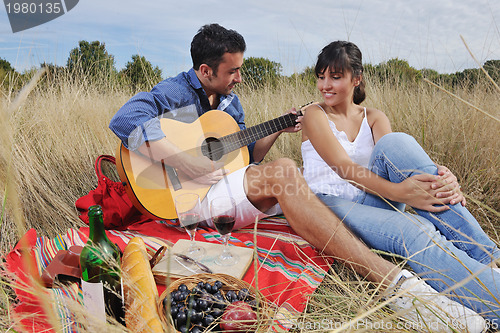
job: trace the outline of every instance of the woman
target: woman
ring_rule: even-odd
[[[353,43],[338,41],[325,46],[319,55],[315,69],[317,86],[323,97],[323,102],[307,107],[302,122],[303,134],[302,151],[304,163],[304,176],[310,187],[326,205],[371,247],[401,255],[407,258],[410,266],[418,273],[429,279],[428,283],[436,290],[442,291],[463,281],[463,287],[455,289],[449,296],[465,304],[488,319],[498,323],[500,312],[498,300],[500,276],[495,263],[500,257],[500,252],[465,207],[465,203],[456,179],[446,167],[437,167],[413,138],[403,133],[392,133],[389,121],[383,112],[372,108],[366,108],[359,105],[365,98],[361,52]],[[404,213],[405,203],[414,208],[419,215]]]

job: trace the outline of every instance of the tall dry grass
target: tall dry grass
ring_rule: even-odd
[[[93,165],[98,154],[115,154],[119,142],[107,127],[112,115],[133,95],[130,91],[117,89],[113,86],[98,89],[82,81],[62,77],[57,84],[45,81],[42,76],[35,86],[19,99],[17,91],[2,91],[0,98],[0,138],[2,144],[0,148],[0,254],[5,254],[28,228],[35,228],[39,234],[53,237],[69,228],[77,228],[84,225],[78,218],[74,202],[97,185]],[[416,138],[436,162],[446,165],[457,175],[469,200],[469,207],[496,242],[500,244],[499,229],[500,195],[499,191],[500,142],[498,138],[500,124],[445,93],[423,82],[415,83],[396,82],[391,84],[368,77],[368,98],[364,104],[381,109],[388,115],[393,125],[393,130],[407,132]],[[372,286],[348,270],[335,265],[312,300],[306,318],[319,322],[325,319],[344,322],[367,310],[373,294]],[[292,106],[296,107],[320,98],[313,85],[298,79],[292,82],[284,80],[275,87],[252,89],[242,84],[237,91],[245,108],[247,124],[252,125],[279,116]],[[483,85],[470,89],[458,89],[455,93],[476,106],[497,117],[500,95],[486,80]],[[284,156],[293,158],[300,166],[300,134],[287,134],[280,137],[266,158],[270,160]],[[14,300],[7,281],[0,280],[0,329],[7,331],[11,326],[9,306]],[[388,314],[382,309],[369,314],[369,318],[376,320]]]
[[[11,163],[9,175],[6,168],[0,169],[0,177],[3,185],[7,177],[14,177],[25,223],[24,229],[34,227],[42,234],[52,236],[71,226],[80,225],[74,206],[76,199],[86,193],[96,185],[95,173],[92,167],[96,157],[101,154],[114,154],[118,143],[108,129],[107,124],[116,110],[130,97],[129,93],[122,91],[100,92],[82,83],[73,83],[68,80],[59,85],[52,85],[42,89],[35,89],[18,108],[11,111],[6,120],[9,124],[12,147],[5,152],[10,154]],[[1,226],[2,250],[7,250],[20,235],[13,235],[13,228],[10,222],[12,211],[7,210],[5,219]],[[2,102],[4,111],[13,102],[3,97]]]

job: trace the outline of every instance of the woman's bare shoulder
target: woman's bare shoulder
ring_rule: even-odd
[[[324,107],[320,104],[322,103],[317,102],[315,103],[313,103],[303,108],[302,111],[304,115],[308,112],[306,111],[323,111],[324,109]]]
[[[381,120],[382,121],[388,121],[388,117],[387,116],[384,112],[380,110],[375,108],[367,107],[366,109],[367,115],[367,119],[371,126],[374,122]]]

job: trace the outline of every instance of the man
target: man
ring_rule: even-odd
[[[237,204],[236,228],[253,223],[256,217],[260,218],[278,213],[280,208],[294,231],[322,252],[341,261],[369,280],[381,284],[384,288],[393,287],[404,276],[411,277],[400,287],[420,296],[439,300],[442,310],[449,313],[449,322],[456,320],[478,326],[482,325],[481,318],[466,308],[444,297],[440,296],[425,283],[375,254],[350,232],[332,212],[311,192],[294,162],[288,159],[281,159],[265,164],[253,164],[227,175],[223,168],[206,157],[195,157],[184,153],[166,138],[160,127],[158,117],[172,117],[179,120],[192,121],[207,111],[214,109],[222,110],[233,117],[241,129],[245,128],[243,110],[238,98],[231,90],[241,79],[240,70],[246,45],[242,36],[233,30],[228,30],[216,24],[202,26],[192,40],[191,49],[193,68],[174,77],[162,81],[149,92],[141,92],[128,101],[111,120],[110,128],[130,150],[137,151],[158,161],[162,161],[202,184],[212,185],[202,203],[206,211],[211,198],[224,194],[233,196]],[[299,124],[272,134],[249,145],[251,161],[261,161],[280,134],[284,132],[295,132],[301,129]],[[425,313],[424,320],[436,322],[435,313],[443,312],[433,307],[430,311],[421,306],[418,312]],[[412,301],[403,303],[408,310],[412,307],[413,297],[403,296]]]

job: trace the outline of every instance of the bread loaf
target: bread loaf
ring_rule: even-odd
[[[164,330],[158,314],[157,303],[159,298],[155,282],[151,269],[144,241],[139,237],[135,237],[129,241],[124,251],[122,259],[122,271],[124,292],[125,308],[126,309],[125,320],[127,328],[132,332],[142,332],[146,333],[153,332],[163,332]]]

